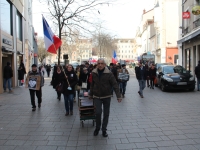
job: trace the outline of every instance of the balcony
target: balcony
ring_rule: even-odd
[[[193,22],[193,29],[194,29],[200,26],[200,18],[198,19],[197,20]]]

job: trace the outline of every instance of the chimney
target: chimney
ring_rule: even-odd
[[[145,8],[143,11],[143,14],[147,13],[146,12]]]

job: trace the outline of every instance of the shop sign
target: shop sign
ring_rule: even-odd
[[[192,10],[192,14],[196,15],[200,15],[200,6],[198,5],[197,5],[193,7]]]
[[[12,46],[12,41],[5,39],[3,39],[3,43],[8,45]]]
[[[190,12],[183,12],[183,19],[189,19],[190,17]]]

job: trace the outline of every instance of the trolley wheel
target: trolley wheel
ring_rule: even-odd
[[[81,124],[83,128],[84,126],[84,122],[82,120]]]
[[[95,124],[95,120],[93,120],[93,127]]]

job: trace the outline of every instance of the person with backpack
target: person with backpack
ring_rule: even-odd
[[[42,100],[42,88],[44,85],[44,78],[42,73],[37,69],[37,65],[35,64],[32,65],[32,69],[28,74],[26,80],[26,87],[29,88],[31,100],[32,107],[32,111],[35,111],[36,110],[35,97],[35,92],[38,99],[38,108],[42,107],[41,106]]]

